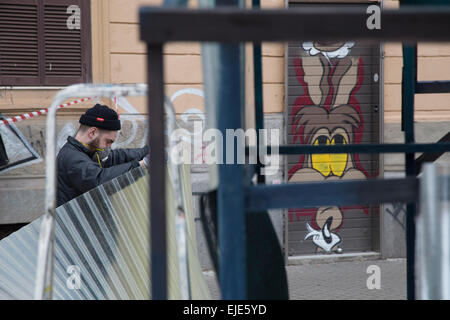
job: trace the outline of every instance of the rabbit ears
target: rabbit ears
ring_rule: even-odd
[[[346,56],[341,58],[329,58],[326,54],[319,53],[313,56],[310,55],[302,57],[302,67],[304,71],[304,80],[307,86],[310,97],[314,104],[322,107],[329,111],[340,105],[348,104],[352,90],[356,87],[358,76],[358,57],[350,57]]]

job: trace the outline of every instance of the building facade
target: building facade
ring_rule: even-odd
[[[331,144],[404,142],[401,127],[401,96],[402,54],[401,43],[370,45],[349,41],[341,43],[263,43],[262,50],[264,114],[266,128],[280,128],[283,142],[290,144]],[[66,0],[62,1],[40,0],[0,1],[0,112],[5,118],[47,108],[57,92],[70,84],[82,82],[105,83],[146,83],[146,47],[139,39],[138,8],[142,5],[162,5],[162,0]],[[378,252],[384,257],[401,257],[405,255],[405,211],[402,204],[390,204],[385,206],[340,208],[332,207],[272,212],[271,216],[287,258],[329,252],[357,253],[362,252]],[[0,225],[7,225],[30,222],[43,214],[45,187],[45,115],[19,121],[10,128],[0,127],[3,142],[8,152],[15,145],[15,164],[0,170]],[[285,166],[274,176],[268,177],[268,183],[346,179],[365,179],[377,177],[396,177],[404,174],[404,155],[314,155],[307,157],[290,156],[285,159]],[[170,43],[165,48],[165,91],[175,107],[181,125],[192,130],[192,121],[205,119],[205,109],[202,70],[201,45],[197,43]],[[436,142],[450,130],[450,96],[446,94],[416,95],[415,111],[416,137],[418,142]],[[100,100],[118,109],[124,126],[115,147],[138,147],[146,143],[146,97],[119,99]],[[450,80],[450,44],[420,43],[418,47],[418,80]],[[314,6],[349,6],[366,7],[372,4],[394,9],[400,5],[397,0],[375,1],[307,1],[261,0],[262,8],[302,8]],[[58,110],[58,149],[63,145],[68,135],[75,134],[79,115],[98,100],[91,100]],[[205,165],[194,165],[192,169],[193,189],[199,191],[207,189],[208,172]],[[198,1],[191,1],[189,7],[198,7]],[[203,159],[202,151],[193,157]],[[205,257],[205,267],[210,264]]]

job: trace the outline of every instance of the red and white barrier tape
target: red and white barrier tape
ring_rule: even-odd
[[[0,121],[0,126],[5,125],[7,125],[34,117],[48,113],[48,108],[44,109],[42,109],[38,111],[36,111],[5,119]],[[71,101],[57,106],[57,109],[63,108],[72,105],[84,102],[92,99],[94,98],[89,97],[88,98],[84,98],[77,100]]]

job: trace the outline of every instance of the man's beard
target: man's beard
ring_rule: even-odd
[[[111,148],[100,148],[100,139],[101,138],[97,137],[92,142],[88,144],[89,149],[93,152],[94,152],[94,154],[92,158],[95,161],[99,160],[102,161],[106,160],[108,157],[111,151]]]
[[[93,152],[97,151],[97,149],[102,149],[99,147],[100,143],[100,138],[98,137],[96,138],[91,142],[87,144],[89,148],[89,150]]]

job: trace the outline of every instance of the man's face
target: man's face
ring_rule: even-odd
[[[117,137],[117,131],[101,130],[97,128],[91,128],[95,130],[91,133],[92,139],[92,141],[88,144],[91,150],[91,151],[95,151],[97,149],[104,149],[111,148],[112,143],[113,144]]]

